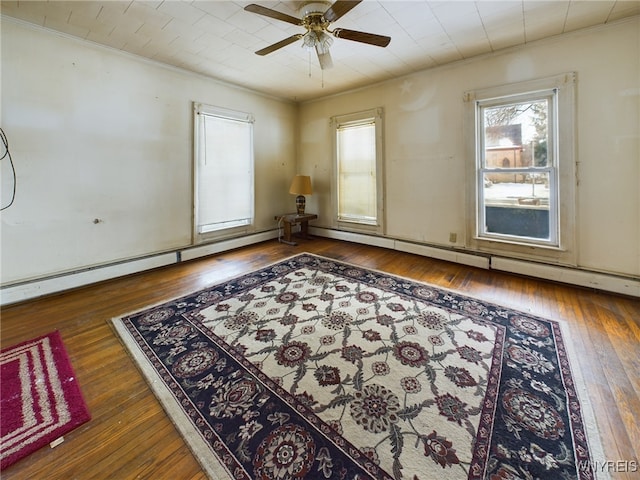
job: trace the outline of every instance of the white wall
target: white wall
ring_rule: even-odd
[[[636,276],[640,275],[640,23],[637,17],[627,21],[538,42],[519,48],[418,73],[352,92],[302,104],[300,110],[300,172],[312,175],[315,194],[308,199],[308,210],[319,212],[319,225],[331,226],[331,143],[329,117],[382,106],[385,111],[385,134],[386,236],[445,246],[465,247],[465,175],[466,161],[463,126],[465,91],[546,77],[573,71],[577,72],[577,151],[578,169],[576,237],[578,266],[587,269]],[[457,233],[457,243],[449,243],[449,232]]]
[[[255,120],[254,134],[256,145],[256,231],[275,228],[274,215],[291,209],[292,198],[287,194],[289,180],[296,173],[295,156],[296,105],[288,103],[99,46],[26,25],[3,17],[1,33],[2,48],[1,125],[7,137],[17,172],[17,195],[14,205],[2,212],[2,284],[10,283],[191,245],[192,225],[192,101],[254,113]],[[7,161],[2,164],[3,205],[9,197]]]
[[[307,199],[308,209],[321,215],[316,225],[331,225],[331,163],[329,117],[381,106],[385,109],[386,212],[388,237],[438,245],[463,247],[465,243],[465,163],[462,124],[464,91],[576,71],[577,75],[577,153],[580,180],[577,190],[577,257],[580,268],[640,276],[640,21],[636,19],[530,44],[517,49],[422,72],[349,93],[306,103],[298,106],[108,49],[3,18],[1,33],[1,125],[7,135],[19,177],[16,203],[2,214],[2,284],[6,284],[183,247],[191,244],[192,102],[197,101],[253,113],[256,119],[256,230],[274,228],[273,215],[292,209],[287,185],[294,173],[312,174],[315,193]],[[6,199],[7,162],[2,162],[2,200]],[[458,242],[449,244],[449,232],[457,232]]]

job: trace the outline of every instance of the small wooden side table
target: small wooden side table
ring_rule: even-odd
[[[297,245],[297,243],[292,240],[292,226],[300,223],[301,229],[300,236],[303,238],[309,238],[308,231],[308,222],[319,217],[315,214],[310,214],[306,213],[304,214],[288,214],[277,216],[274,218],[284,225],[284,238],[281,242],[291,245]]]

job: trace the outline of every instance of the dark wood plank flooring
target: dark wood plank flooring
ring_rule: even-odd
[[[0,335],[2,348],[57,329],[62,334],[93,419],[66,436],[64,443],[53,449],[45,447],[2,472],[2,479],[199,479],[205,476],[109,325],[109,319],[225,280],[301,252],[307,251],[448,288],[493,302],[564,322],[569,326],[573,345],[580,356],[580,365],[595,412],[597,425],[602,437],[606,460],[620,463],[613,469],[626,470],[638,465],[638,472],[612,472],[613,479],[640,479],[640,320],[640,300],[492,271],[488,271],[379,248],[326,239],[315,238],[292,247],[272,241],[205,258],[109,281],[7,307],[2,310]]]

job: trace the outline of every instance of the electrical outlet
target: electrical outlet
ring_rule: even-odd
[[[449,237],[449,242],[452,243],[456,243],[457,239],[457,233],[453,232],[450,232]]]

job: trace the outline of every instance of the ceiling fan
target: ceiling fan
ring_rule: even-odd
[[[381,47],[385,47],[390,43],[391,37],[341,28],[330,30],[329,26],[359,4],[363,0],[338,0],[332,5],[327,1],[303,2],[300,11],[302,15],[301,19],[292,16],[272,9],[255,4],[250,4],[243,8],[247,11],[272,18],[305,28],[307,32],[294,35],[255,52],[260,56],[266,55],[301,39],[305,47],[316,50],[321,69],[326,69],[332,67],[332,61],[329,50],[333,40],[331,36]]]

